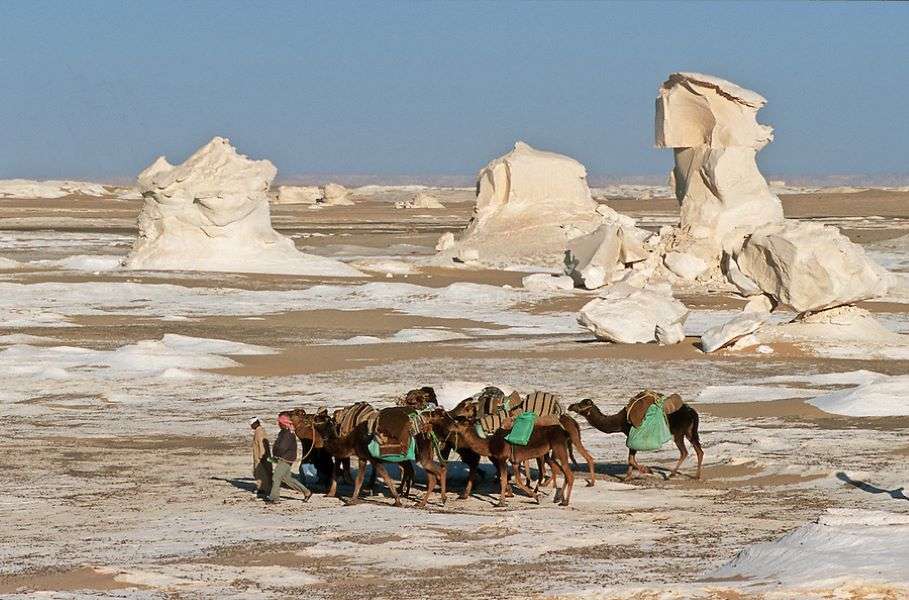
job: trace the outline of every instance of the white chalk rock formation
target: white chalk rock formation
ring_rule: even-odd
[[[660,328],[660,337],[664,341],[682,341],[684,334],[679,335],[689,311],[684,305],[665,291],[651,288],[640,289],[626,284],[617,284],[608,287],[600,296],[586,304],[579,313],[578,322],[593,332],[597,339],[621,343],[647,343],[657,341],[657,329]]]
[[[125,267],[133,269],[250,272],[336,276],[361,276],[360,272],[341,262],[299,252],[290,239],[275,232],[271,225],[267,191],[277,171],[268,160],[255,161],[237,153],[226,138],[216,137],[178,166],[172,166],[162,156],[138,176],[138,183],[146,200],[138,220],[139,235],[124,263]]]
[[[570,240],[564,258],[565,273],[573,279],[576,285],[589,289],[596,289],[612,282],[614,278],[632,264],[646,259],[648,255],[638,238],[632,233],[627,233],[624,227],[615,223],[608,223],[601,226],[590,234]]]
[[[704,332],[701,337],[701,349],[708,353],[713,352],[755,331],[765,323],[770,316],[768,312],[749,312],[741,313],[725,323],[713,327]]]
[[[347,206],[355,204],[349,197],[349,191],[342,185],[334,183],[329,183],[321,187],[321,203],[330,206]]]
[[[867,258],[862,247],[852,242],[835,228],[815,223],[788,220],[783,223],[766,225],[758,229],[747,239],[735,258],[738,269],[763,292],[801,312],[821,310],[876,297],[885,293],[889,276],[883,269]]]
[[[423,191],[419,191],[411,200],[400,201],[395,203],[395,208],[400,209],[444,209],[445,207],[437,198]]]
[[[492,161],[479,172],[474,216],[453,247],[448,248],[439,257],[440,261],[450,260],[465,248],[476,250],[481,263],[495,267],[522,265],[560,267],[568,240],[594,231],[604,220],[596,211],[597,207],[587,184],[585,166],[567,156],[535,149],[523,142],[517,142],[513,151]]]
[[[322,190],[316,186],[292,186],[286,185],[278,187],[277,193],[272,200],[272,204],[304,204],[311,205],[317,203],[322,197]]]
[[[33,198],[53,199],[73,195],[82,195],[98,197],[112,194],[101,184],[82,181],[50,180],[42,181],[19,179],[0,180],[0,198],[28,199]]]
[[[571,277],[565,276],[557,276],[545,273],[539,273],[526,276],[522,279],[522,284],[524,288],[532,291],[569,291],[574,289],[574,282]]]
[[[656,146],[675,149],[675,166],[671,179],[681,206],[681,228],[718,253],[727,236],[731,236],[727,243],[733,245],[746,234],[763,224],[781,221],[783,217],[781,202],[770,191],[756,164],[756,153],[773,139],[772,128],[756,122],[757,111],[767,103],[759,94],[717,77],[695,73],[673,73],[661,87],[656,103]]]
[[[710,266],[706,261],[693,254],[681,252],[669,252],[664,257],[663,261],[665,265],[671,272],[687,281],[694,281],[702,274],[708,270]]]

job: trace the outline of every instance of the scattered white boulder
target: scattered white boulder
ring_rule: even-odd
[[[840,233],[838,229],[816,223],[795,221],[762,226],[751,234],[735,257],[735,262],[743,274],[754,282],[761,291],[801,312],[821,310],[876,297],[885,294],[888,278],[887,273],[865,256],[864,250]]]
[[[570,241],[564,257],[565,272],[578,286],[588,289],[596,289],[610,283],[630,265],[646,259],[648,255],[639,240],[632,234],[626,234],[626,228],[613,222],[602,225],[590,234],[578,237]]]
[[[445,207],[436,197],[421,190],[410,200],[396,202],[394,206],[398,209],[444,209]]]
[[[439,239],[435,247],[436,251],[441,252],[449,249],[454,247],[456,243],[455,237],[452,232],[445,232]]]
[[[290,239],[277,233],[271,225],[267,191],[277,171],[268,160],[251,160],[237,153],[226,138],[216,137],[178,166],[172,166],[162,156],[139,175],[138,182],[146,200],[138,219],[139,235],[130,253],[124,261],[124,266],[131,269],[250,272],[346,277],[362,275],[358,270],[338,261],[299,252]]]
[[[545,273],[539,273],[526,276],[522,279],[522,284],[524,288],[532,291],[570,291],[574,289],[574,282],[572,278],[568,276],[558,276]]]
[[[783,215],[781,203],[770,191],[756,164],[756,153],[773,139],[772,128],[757,122],[757,111],[767,103],[762,96],[723,79],[709,75],[682,72],[672,74],[660,89],[656,104],[656,146],[675,149],[675,165],[671,179],[681,206],[680,227],[718,252],[727,236],[739,239],[761,225],[782,221]]]
[[[760,344],[773,344],[779,342],[794,344],[813,354],[835,358],[890,359],[909,359],[909,336],[891,331],[882,325],[869,311],[853,306],[841,306],[811,314],[805,314],[790,323],[763,326],[754,333],[754,342]]]
[[[321,196],[320,203],[330,206],[348,206],[355,204],[349,197],[349,191],[342,185],[334,183],[328,183],[321,187]]]
[[[701,349],[707,353],[716,351],[754,332],[766,322],[769,317],[769,312],[743,312],[726,322],[710,328],[701,335]]]
[[[879,380],[865,383],[853,388],[833,392],[817,397],[807,402],[828,413],[859,417],[886,416],[909,416],[909,375],[899,375],[897,376],[883,376]]]
[[[586,179],[586,170],[583,165],[567,156],[535,149],[523,142],[517,142],[511,152],[490,162],[478,175],[477,196],[473,218],[454,244],[442,251],[438,258],[440,262],[450,261],[463,249],[474,249],[484,265],[500,268],[522,265],[560,267],[568,240],[593,231],[603,223],[603,217],[596,212],[597,204],[592,198]]]
[[[322,191],[318,186],[297,186],[286,185],[277,187],[277,194],[273,197],[272,204],[304,204],[311,205],[316,203],[321,200],[323,196]]]
[[[711,267],[709,264],[699,257],[689,253],[679,252],[669,252],[664,257],[663,261],[666,267],[673,273],[679,277],[687,281],[694,281]]]
[[[767,295],[757,295],[749,298],[743,309],[743,312],[760,313],[769,313],[774,310],[775,306],[774,302]]]
[[[0,180],[0,198],[23,199],[37,198],[50,199],[60,198],[72,195],[83,195],[97,197],[111,195],[110,191],[102,184],[84,181],[52,180],[41,181],[21,179],[11,179],[9,180]]]
[[[679,338],[679,330],[683,327],[689,311],[684,304],[674,298],[663,289],[646,288],[642,289],[625,284],[616,284],[606,288],[599,297],[586,304],[579,313],[578,322],[593,332],[597,339],[621,343],[647,343],[657,341],[657,327],[661,329],[660,336],[664,344],[684,339],[684,334]]]

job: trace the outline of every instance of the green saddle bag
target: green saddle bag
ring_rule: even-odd
[[[415,460],[416,441],[414,436],[411,436],[410,443],[407,452],[404,454],[399,454],[381,455],[380,445],[374,436],[368,445],[368,450],[371,456],[386,462],[396,462],[411,461]]]
[[[538,415],[536,413],[528,411],[521,414],[514,419],[513,425],[511,431],[506,435],[505,440],[514,445],[526,446],[533,432]]]
[[[638,451],[650,451],[658,449],[672,438],[668,423],[663,407],[663,399],[660,399],[648,408],[640,427],[631,427],[626,443],[628,448]]]

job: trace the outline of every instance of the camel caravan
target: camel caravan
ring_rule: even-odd
[[[438,487],[441,505],[446,504],[448,464],[454,451],[468,470],[467,481],[458,498],[469,498],[483,473],[478,467],[484,457],[494,465],[499,483],[498,506],[503,507],[513,494],[511,482],[523,493],[541,503],[541,488],[554,487],[554,502],[568,507],[574,483],[575,450],[586,460],[587,487],[596,485],[595,460],[582,443],[580,426],[570,412],[584,417],[593,427],[605,433],[624,433],[628,452],[627,482],[637,473],[648,474],[652,470],[637,463],[636,452],[658,449],[673,438],[680,452],[679,459],[669,476],[675,476],[688,455],[685,440],[689,442],[697,457],[696,479],[701,479],[703,453],[698,434],[699,414],[676,394],[666,396],[648,389],[634,396],[617,414],[604,415],[589,398],[570,405],[567,413],[556,395],[544,392],[506,394],[497,387],[487,387],[448,410],[440,406],[432,386],[410,391],[392,407],[378,409],[363,401],[329,413],[325,407],[312,414],[301,408],[279,413],[279,434],[271,449],[257,417],[252,420],[254,472],[260,493],[268,502],[279,502],[281,484],[302,491],[306,501],[312,494],[302,483],[305,465],[311,465],[327,497],[339,497],[339,481],[354,486],[346,504],[357,504],[365,487],[375,496],[378,476],[382,478],[396,506],[402,506],[401,497],[409,497],[415,478],[414,462],[426,473],[426,489],[414,506],[423,508]],[[297,459],[297,439],[302,446],[299,480],[290,476],[290,467]],[[396,485],[385,466],[398,464],[401,475]],[[357,460],[356,473],[351,470],[352,458]],[[536,465],[536,481],[531,480],[532,467]],[[366,483],[367,465],[371,466],[370,477]]]

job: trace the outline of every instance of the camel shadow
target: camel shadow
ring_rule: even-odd
[[[853,480],[844,472],[841,471],[836,473],[836,477],[845,483],[862,491],[873,494],[888,494],[892,499],[899,500],[909,500],[904,491],[903,487],[896,488],[892,490],[886,490],[859,480]]]

